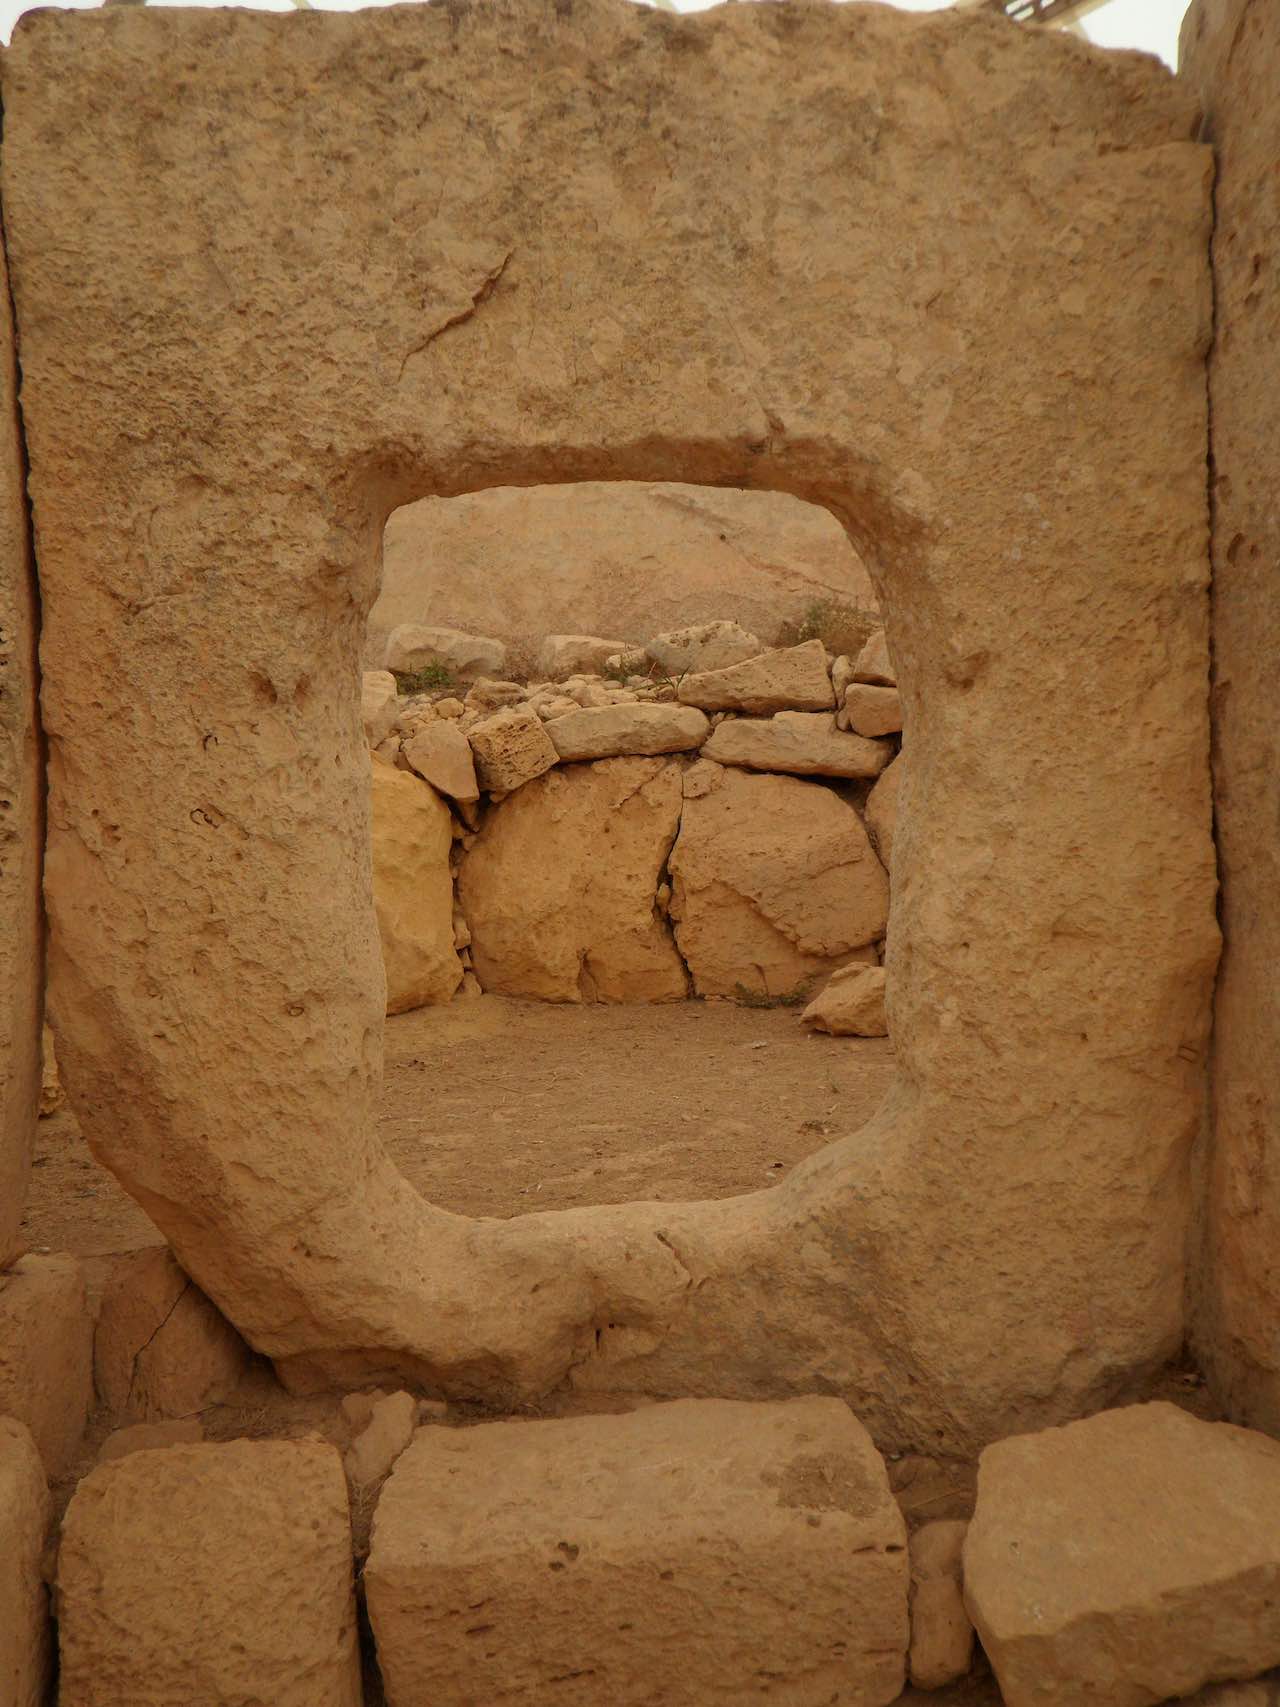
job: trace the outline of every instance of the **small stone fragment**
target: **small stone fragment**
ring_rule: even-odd
[[[590,709],[578,709],[549,723],[548,732],[561,761],[589,760],[628,755],[649,756],[696,749],[706,739],[710,726],[705,714],[691,707],[663,704],[617,703]]]
[[[901,732],[903,719],[900,695],[896,687],[885,687],[862,683],[853,683],[847,688],[843,705],[851,730],[860,735],[870,738],[886,736]]]
[[[909,1679],[916,1688],[933,1689],[953,1682],[968,1672],[972,1659],[974,1631],[963,1601],[962,1551],[968,1523],[950,1520],[927,1523],[912,1536],[909,1549],[911,1574],[911,1642],[909,1654]]]
[[[885,631],[882,627],[872,632],[855,661],[853,672],[853,682],[893,687],[897,685],[897,675],[889,657]]]
[[[894,757],[890,744],[870,741],[857,734],[840,733],[830,713],[781,712],[769,719],[729,718],[718,724],[704,748],[705,756],[722,764],[797,775],[827,775],[857,779],[877,777]]]
[[[63,1254],[43,1255],[27,1254],[0,1275],[0,1414],[15,1417],[31,1431],[48,1477],[58,1479],[71,1467],[81,1440],[93,1393],[93,1323],[82,1266],[76,1258]]]
[[[826,652],[820,639],[789,648],[769,651],[727,668],[687,675],[678,684],[677,697],[682,703],[708,710],[735,710],[767,715],[782,710],[833,711],[835,699],[827,669]]]
[[[468,733],[481,786],[485,789],[510,792],[552,768],[558,760],[556,749],[537,714],[524,706],[499,712],[475,724]]]
[[[98,1392],[110,1416],[147,1422],[187,1416],[233,1395],[249,1365],[251,1355],[241,1336],[183,1271],[167,1246],[157,1246],[119,1259],[104,1290],[94,1343],[94,1366]]]
[[[648,642],[644,652],[666,675],[675,677],[687,673],[719,670],[758,656],[764,649],[757,637],[730,621],[714,621],[660,634]]]
[[[806,1027],[836,1036],[882,1037],[887,1035],[885,1012],[886,973],[882,966],[854,964],[842,967],[833,972],[824,988],[802,1012],[801,1021]]]
[[[64,1520],[58,1563],[61,1707],[245,1707],[250,1702],[274,1707],[358,1707],[361,1697],[347,1488],[337,1451],[321,1442],[237,1440],[138,1453],[96,1467],[78,1486]]]
[[[976,1508],[964,1548],[965,1601],[1008,1707],[1139,1707],[1191,1693],[1212,1680],[1248,1679],[1280,1663],[1280,1441],[1225,1423],[1207,1423],[1166,1402],[1108,1410],[1077,1423],[998,1441],[980,1455]]]
[[[386,669],[399,673],[415,673],[435,664],[461,680],[496,675],[504,668],[507,652],[502,642],[491,637],[472,635],[455,629],[403,623],[388,634],[385,658]]]
[[[47,1698],[51,1658],[48,1597],[42,1573],[43,1554],[53,1515],[44,1469],[30,1430],[14,1417],[0,1416],[0,1702],[5,1707],[41,1707]]]
[[[416,1426],[418,1401],[407,1391],[373,1397],[369,1409],[369,1415],[344,1456],[344,1467],[354,1494],[361,1497],[369,1489],[383,1480],[402,1451],[408,1446]]]
[[[453,696],[445,696],[433,702],[435,711],[438,717],[454,720],[460,718],[464,715],[466,708],[463,701]]]
[[[98,1452],[97,1463],[106,1463],[138,1451],[162,1449],[174,1446],[199,1443],[204,1437],[202,1424],[195,1418],[129,1425],[115,1430],[107,1438]]]
[[[404,757],[415,772],[440,793],[462,802],[478,801],[479,791],[471,745],[467,735],[451,721],[438,719],[420,729],[402,744]]]
[[[607,667],[609,658],[626,651],[626,643],[593,636],[554,634],[545,637],[538,650],[537,663],[540,671],[556,682],[576,672],[599,672]]]
[[[362,676],[361,703],[361,716],[366,744],[375,749],[388,735],[395,725],[398,715],[397,687],[393,674],[385,671],[365,671]]]
[[[886,1706],[902,1689],[907,1632],[907,1536],[880,1458],[865,1430],[839,1400],[813,1397],[767,1404],[705,1399],[651,1405],[627,1414],[420,1430],[398,1461],[378,1503],[364,1584],[383,1677],[395,1707],[466,1707],[501,1701],[556,1702],[559,1707],[707,1707],[708,1703],[786,1702],[788,1707]]]
[[[478,678],[464,695],[464,704],[467,709],[486,713],[522,703],[527,696],[523,686],[517,682],[487,678]]]

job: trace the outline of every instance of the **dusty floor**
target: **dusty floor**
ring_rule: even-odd
[[[892,1050],[886,1040],[837,1039],[803,1032],[796,1011],[696,1002],[649,1007],[565,1007],[486,996],[394,1017],[387,1021],[381,1131],[389,1152],[416,1186],[442,1207],[474,1215],[509,1216],[533,1210],[646,1198],[720,1197],[775,1184],[791,1166],[834,1136],[856,1129],[874,1112],[893,1078]],[[159,1241],[155,1228],[89,1155],[69,1110],[42,1120],[25,1228],[30,1244],[97,1257]]]

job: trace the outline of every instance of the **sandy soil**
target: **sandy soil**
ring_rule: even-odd
[[[802,1032],[796,1011],[695,1002],[649,1007],[564,1007],[486,996],[394,1017],[387,1021],[381,1131],[389,1152],[417,1187],[443,1207],[468,1214],[505,1217],[529,1211],[646,1198],[722,1197],[775,1184],[795,1163],[837,1135],[856,1129],[874,1112],[893,1078],[892,1049],[885,1040],[836,1039]],[[30,1244],[92,1257],[137,1248],[159,1238],[150,1222],[91,1157],[69,1110],[42,1120],[25,1228]]]

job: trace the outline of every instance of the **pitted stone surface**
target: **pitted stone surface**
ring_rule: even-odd
[[[237,1707],[260,1702],[275,1707],[358,1707],[361,1699],[347,1487],[337,1451],[317,1441],[237,1441],[135,1453],[97,1466],[77,1487],[63,1523],[58,1560],[60,1707]]]
[[[882,1707],[902,1691],[907,1630],[907,1536],[881,1460],[865,1430],[839,1400],[809,1398],[759,1406],[704,1399],[650,1407],[631,1414],[421,1430],[395,1467],[378,1506],[364,1582],[382,1671],[395,1707],[466,1707],[499,1699],[554,1700],[570,1707],[640,1707],[659,1698],[672,1707],[785,1700],[794,1707]]]
[[[1107,1411],[1057,1429],[1009,1438],[987,1448],[980,1459],[976,1509],[964,1543],[965,1601],[1009,1707],[1140,1707],[1191,1694],[1206,1682],[1252,1677],[1280,1663],[1280,1441],[1232,1425],[1204,1422],[1164,1402]]]
[[[1210,152],[1191,137],[1194,100],[1159,64],[971,11],[913,15],[878,6],[720,7],[688,18],[610,0],[499,0],[343,14],[127,7],[29,13],[5,55],[3,191],[41,567],[43,710],[49,736],[50,991],[63,1078],[96,1152],[148,1209],[204,1291],[295,1384],[372,1374],[499,1402],[574,1382],[647,1393],[846,1391],[878,1433],[960,1447],[1084,1410],[1182,1344],[1190,1139],[1198,1131],[1216,930],[1208,781],[1205,451]],[[474,1223],[433,1210],[394,1172],[375,1140],[381,1011],[357,677],[385,516],[410,499],[543,481],[674,480],[779,489],[829,508],[873,570],[900,680],[912,756],[888,965],[900,1083],[869,1136],[844,1136],[770,1192],[711,1206],[633,1205]],[[569,626],[628,632],[587,609]]]
[[[1202,134],[1217,154],[1213,250],[1216,337],[1209,364],[1213,474],[1213,675],[1215,820],[1220,861],[1224,955],[1215,995],[1212,1129],[1195,1327],[1196,1350],[1229,1415],[1280,1433],[1280,1078],[1273,1066],[1280,1054],[1280,757],[1276,734],[1276,662],[1280,655],[1280,361],[1280,121],[1280,9],[1266,0],[1192,0],[1182,28],[1180,69],[1205,106]]]

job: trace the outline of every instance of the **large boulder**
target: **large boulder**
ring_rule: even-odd
[[[1165,1402],[1108,1411],[1060,1428],[1005,1439],[987,1448],[980,1459],[976,1507],[963,1552],[966,1603],[1008,1707],[1141,1707],[1191,1693],[1207,1682],[1252,1677],[1280,1663],[1280,1441],[1236,1426],[1203,1422]]]
[[[828,787],[791,777],[748,773],[703,760],[689,770],[680,833],[670,860],[673,889],[670,914],[676,922],[676,939],[700,995],[790,995],[860,954],[883,933],[888,911],[888,880],[855,810]]]
[[[489,812],[476,842],[463,859],[458,880],[459,901],[472,933],[471,953],[483,989],[562,1002],[675,1000],[687,995],[687,977],[669,931],[656,909],[655,896],[676,835],[681,809],[681,762],[660,757],[614,759],[553,771],[533,781]]]
[[[687,627],[654,636],[644,648],[647,658],[669,677],[677,677],[687,673],[721,669],[756,656],[765,650],[758,638],[733,622],[717,621]]]
[[[579,672],[598,673],[604,669],[610,657],[627,650],[627,641],[580,634],[547,634],[537,650],[536,666],[539,673],[554,682]]]
[[[5,1707],[45,1707],[50,1665],[50,1632],[48,1598],[41,1567],[52,1514],[45,1473],[31,1432],[16,1419],[0,1416],[0,1702]]]
[[[448,808],[429,786],[414,775],[375,759],[372,766],[372,844],[374,900],[387,983],[388,1014],[448,1001],[461,983],[463,969],[454,947],[452,880],[449,859],[452,843],[452,819]]]
[[[834,710],[835,702],[824,645],[817,639],[792,647],[773,650],[723,668],[698,672],[683,677],[676,688],[679,701],[706,710],[729,710],[766,715],[785,710],[813,711]]]
[[[450,499],[428,498],[394,511],[384,529],[382,590],[368,621],[373,642],[399,623],[435,620],[490,632],[531,655],[550,632],[628,635],[640,639],[662,631],[729,618],[772,642],[781,623],[820,603],[874,605],[870,579],[831,513],[783,493],[673,484],[583,482],[569,485],[493,488]]]
[[[547,731],[561,761],[571,761],[630,755],[648,756],[698,749],[711,729],[706,715],[695,708],[665,702],[639,702],[584,708],[549,720]]]
[[[242,1707],[359,1707],[361,1696],[347,1485],[336,1449],[316,1441],[237,1441],[139,1452],[99,1465],[79,1484],[64,1519],[57,1577],[61,1666],[59,1700],[63,1707]]]
[[[413,673],[434,666],[444,673],[466,680],[502,672],[506,662],[506,649],[501,641],[489,636],[470,633],[451,628],[408,623],[396,626],[387,637],[384,654],[386,670],[398,673]]]
[[[865,1429],[839,1400],[811,1396],[777,1404],[688,1399],[617,1414],[421,1430],[395,1466],[378,1506],[364,1584],[382,1672],[395,1707],[464,1707],[500,1701],[554,1701],[562,1707],[636,1707],[787,1702],[788,1707],[883,1707],[902,1690],[907,1632],[907,1536],[880,1457]]]
[[[767,719],[726,717],[716,728],[703,749],[704,757],[726,765],[801,775],[827,775],[849,779],[869,779],[879,776],[894,756],[891,744],[840,731],[831,713],[783,712]]]

